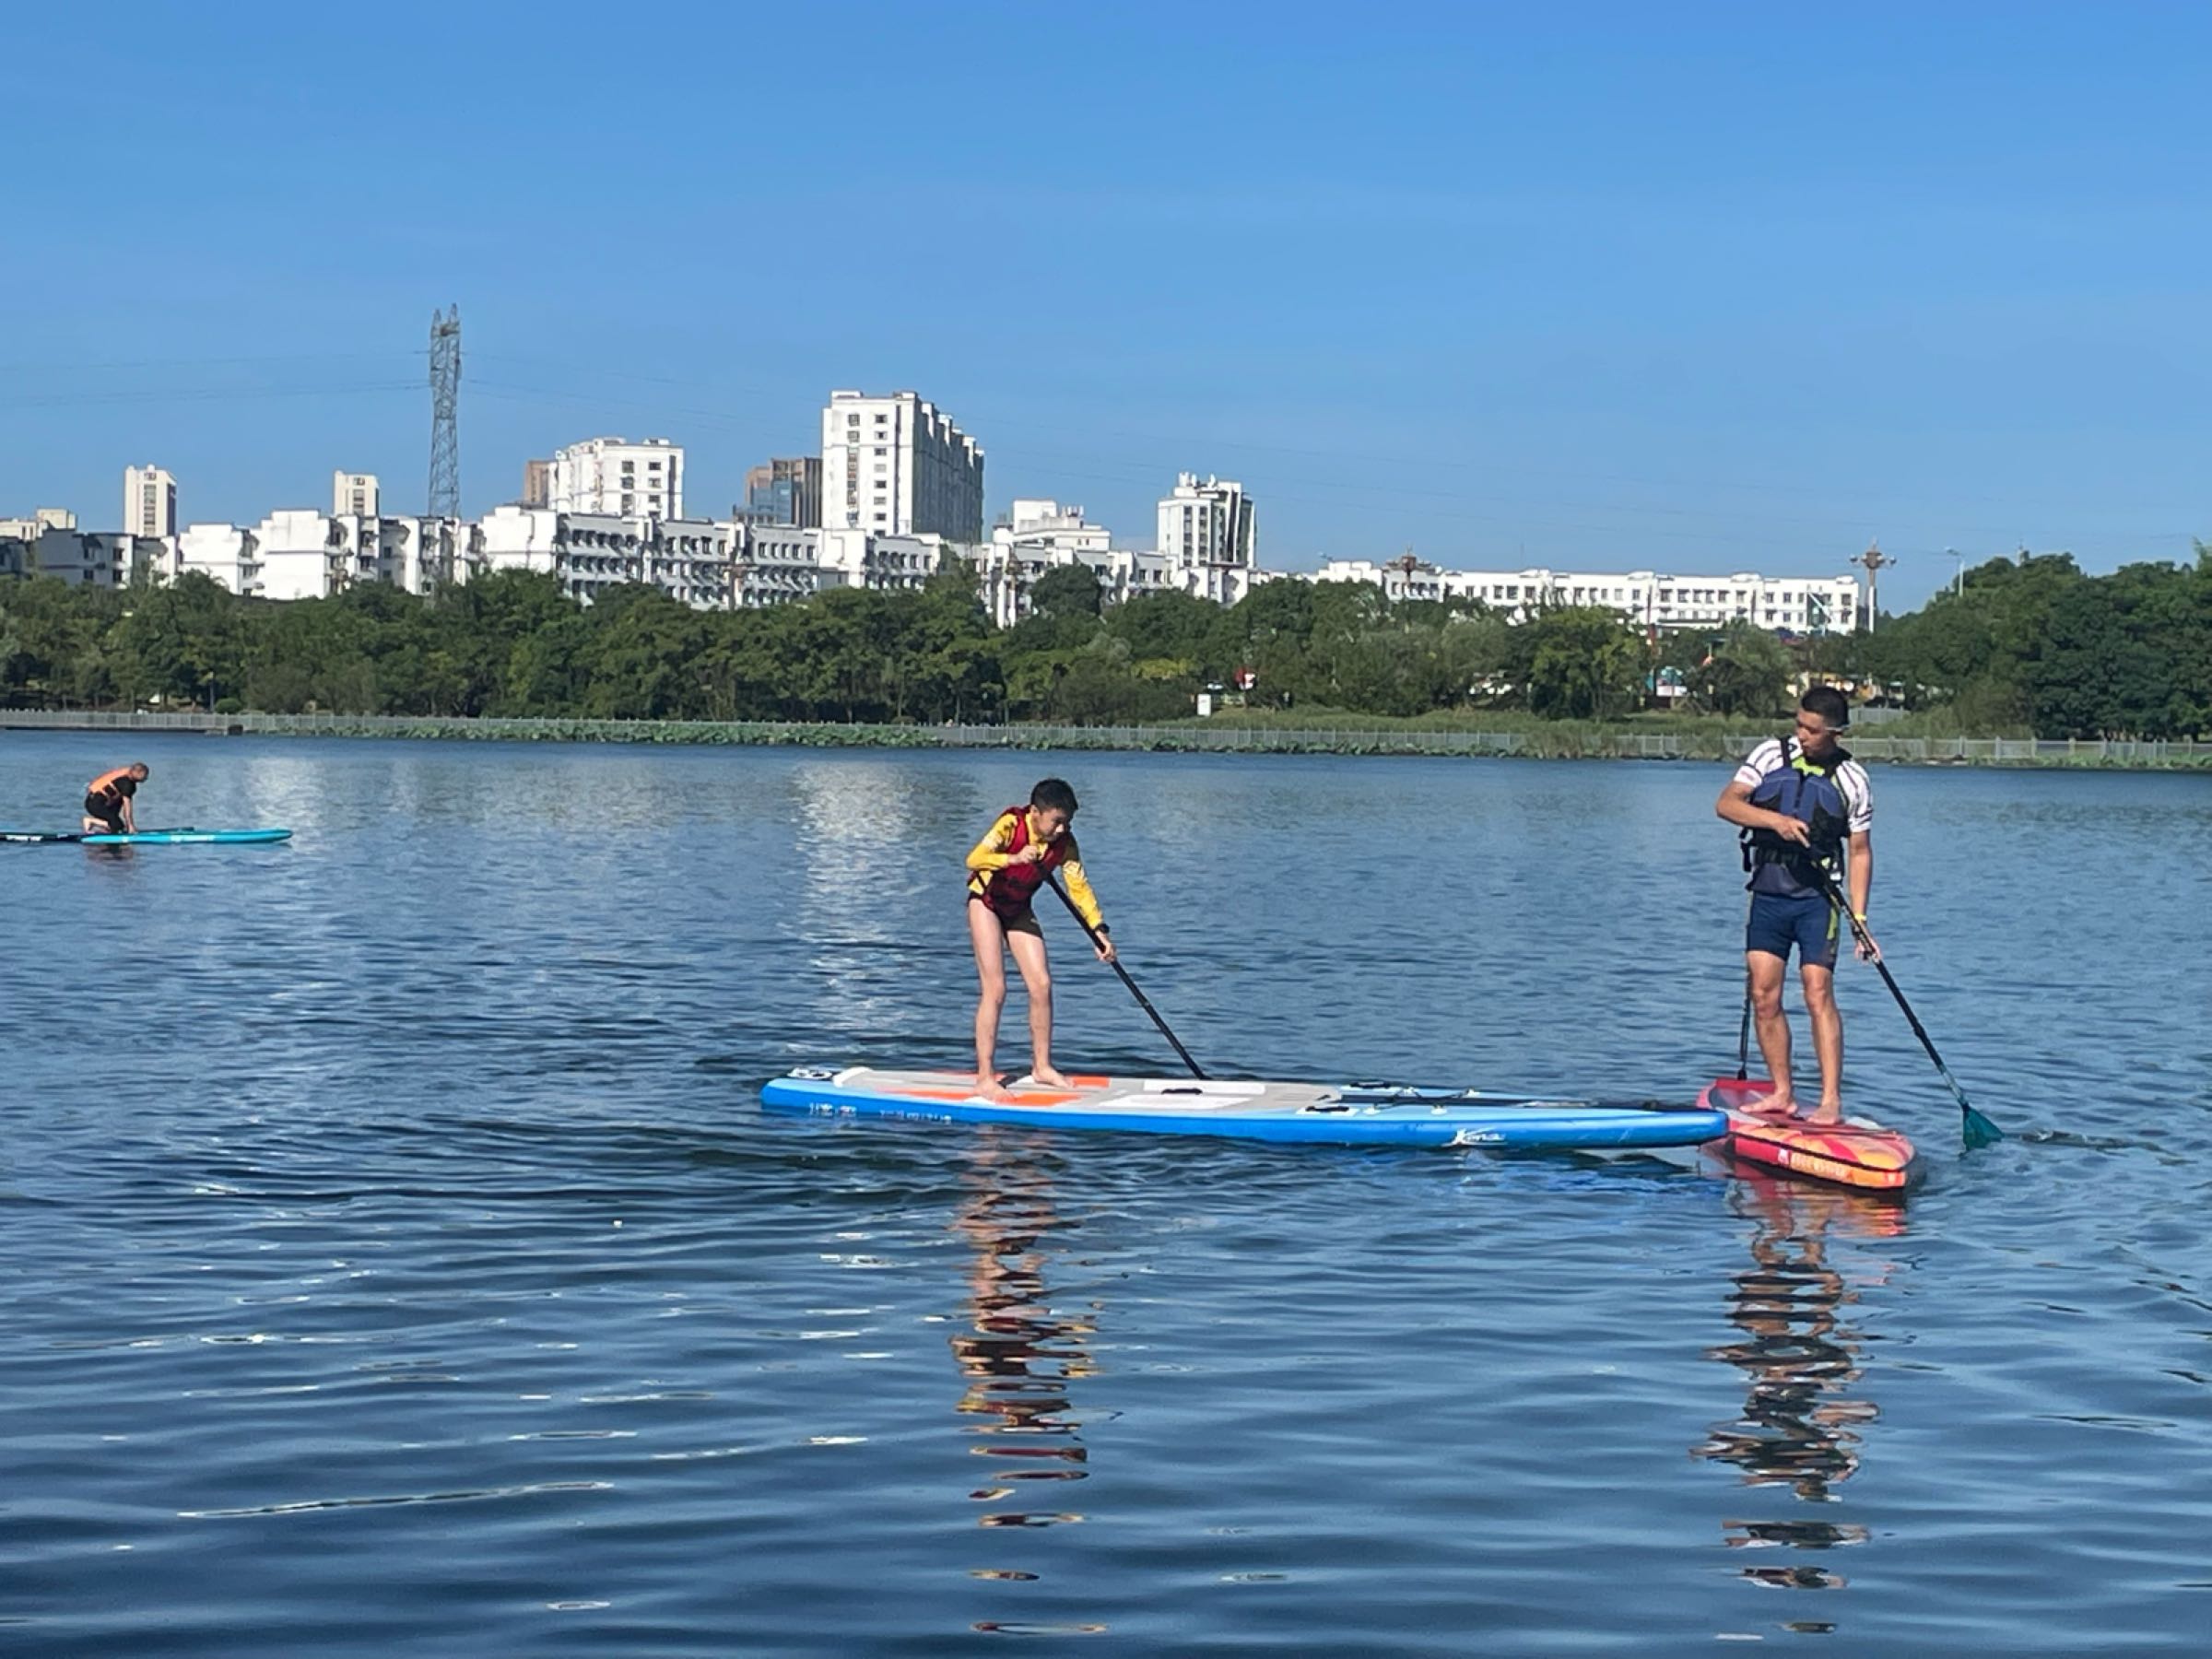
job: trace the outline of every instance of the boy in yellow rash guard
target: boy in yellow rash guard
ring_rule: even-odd
[[[1061,875],[1068,896],[1092,933],[1095,950],[1101,960],[1112,962],[1115,953],[1069,827],[1078,805],[1071,786],[1059,779],[1045,779],[1033,787],[1029,806],[1006,808],[967,856],[969,930],[982,985],[975,1022],[977,1094],[1002,1102],[1013,1098],[1000,1084],[994,1059],[998,1023],[1006,995],[1004,952],[1012,950],[1028,993],[1033,1079],[1052,1087],[1069,1088],[1069,1080],[1051,1064],[1051,982],[1044,941],[1032,908],[1033,898],[1051,872]]]

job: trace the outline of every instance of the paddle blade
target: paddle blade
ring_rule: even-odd
[[[2002,1131],[1990,1120],[1972,1107],[1962,1104],[1962,1131],[1964,1145],[1971,1149],[1989,1146],[2005,1138]]]

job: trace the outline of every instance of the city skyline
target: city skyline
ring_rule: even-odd
[[[400,6],[371,26],[246,5],[193,20],[148,7],[120,33],[88,17],[29,14],[4,26],[17,61],[101,97],[102,121],[22,134],[17,221],[40,232],[0,304],[0,514],[65,505],[97,529],[124,465],[152,462],[179,478],[181,519],[237,522],[323,500],[334,467],[377,474],[388,511],[420,512],[429,450],[428,312],[457,300],[468,324],[461,395],[461,510],[471,517],[514,498],[523,463],[595,432],[668,433],[691,452],[690,496],[712,512],[744,500],[748,467],[816,450],[813,417],[831,386],[922,387],[989,452],[987,521],[1021,497],[1078,500],[1135,545],[1163,478],[1194,468],[1236,477],[1267,505],[1270,566],[1415,555],[1444,568],[1670,568],[1831,574],[1878,537],[1888,606],[1910,610],[1967,565],[2018,547],[2073,550],[2087,569],[2187,556],[2212,524],[2205,468],[2202,193],[2212,141],[2189,116],[2212,16],[2148,8],[1854,13],[1849,22],[1718,10],[1683,18],[1603,6],[1571,21],[1410,6],[1345,36],[1316,11],[1047,15],[984,6],[942,19],[876,15],[825,79],[745,71],[815,49],[802,18],[686,14],[687,52],[660,59],[650,137],[582,100],[548,126],[540,91],[597,72],[566,30]],[[373,127],[316,120],[313,65],[336,63],[386,90]],[[291,135],[274,147],[179,85],[252,87]],[[656,231],[619,260],[576,194],[623,182],[626,220]],[[1199,59],[1238,65],[1191,102],[1185,73]],[[920,98],[926,136],[879,119]],[[415,73],[433,34],[446,74]],[[374,257],[335,257],[357,229]]]

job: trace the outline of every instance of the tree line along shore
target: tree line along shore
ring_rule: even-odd
[[[1371,583],[1275,581],[1227,608],[1182,594],[1153,594],[1102,607],[1095,578],[1080,567],[1050,571],[1033,589],[1034,614],[1004,629],[992,624],[964,568],[948,568],[914,591],[835,590],[758,611],[700,612],[641,584],[579,605],[548,576],[509,572],[422,595],[367,583],[330,598],[275,603],[241,597],[198,575],[171,585],[105,590],[39,579],[0,583],[0,700],[9,708],[380,717],[381,730],[411,719],[443,735],[456,720],[535,723],[547,736],[561,723],[854,728],[857,741],[893,742],[910,727],[1017,725],[1244,729],[1249,743],[1210,738],[1176,746],[1274,747],[1260,734],[1296,732],[1358,749],[1386,733],[1519,735],[1513,752],[1618,752],[1621,738],[1681,740],[1641,752],[1682,752],[1783,713],[1806,678],[1836,681],[1870,695],[1892,720],[1860,731],[1863,743],[1926,739],[2174,744],[2212,737],[2212,549],[2199,545],[2193,563],[2141,563],[2091,577],[2065,554],[1991,560],[1921,608],[1863,633],[1788,641],[1747,624],[1650,638],[1607,608],[1556,606],[1516,624],[1472,601],[1392,601]],[[1232,704],[1208,722],[1191,719],[1201,694]],[[1652,708],[1660,685],[1677,692],[1664,713]]]

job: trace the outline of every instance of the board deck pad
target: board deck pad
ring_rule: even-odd
[[[762,1104],[770,1111],[837,1116],[875,1116],[957,1123],[1027,1124],[1073,1129],[1206,1135],[1291,1142],[1578,1149],[1695,1145],[1724,1134],[1727,1120],[1722,1112],[1637,1100],[1604,1101],[1390,1085],[1335,1085],[1267,1080],[1125,1077],[1071,1072],[1069,1088],[1049,1088],[1025,1077],[1008,1081],[1009,1101],[986,1101],[965,1073],[820,1065],[800,1067],[762,1086]]]
[[[1916,1173],[1916,1148],[1904,1134],[1859,1118],[1834,1124],[1813,1124],[1796,1117],[1775,1117],[1744,1112],[1743,1105],[1771,1091],[1772,1085],[1763,1079],[1715,1079],[1700,1094],[1699,1104],[1724,1112],[1729,1129],[1724,1145],[1728,1156],[1803,1177],[1867,1189],[1896,1190],[1907,1187]]]

